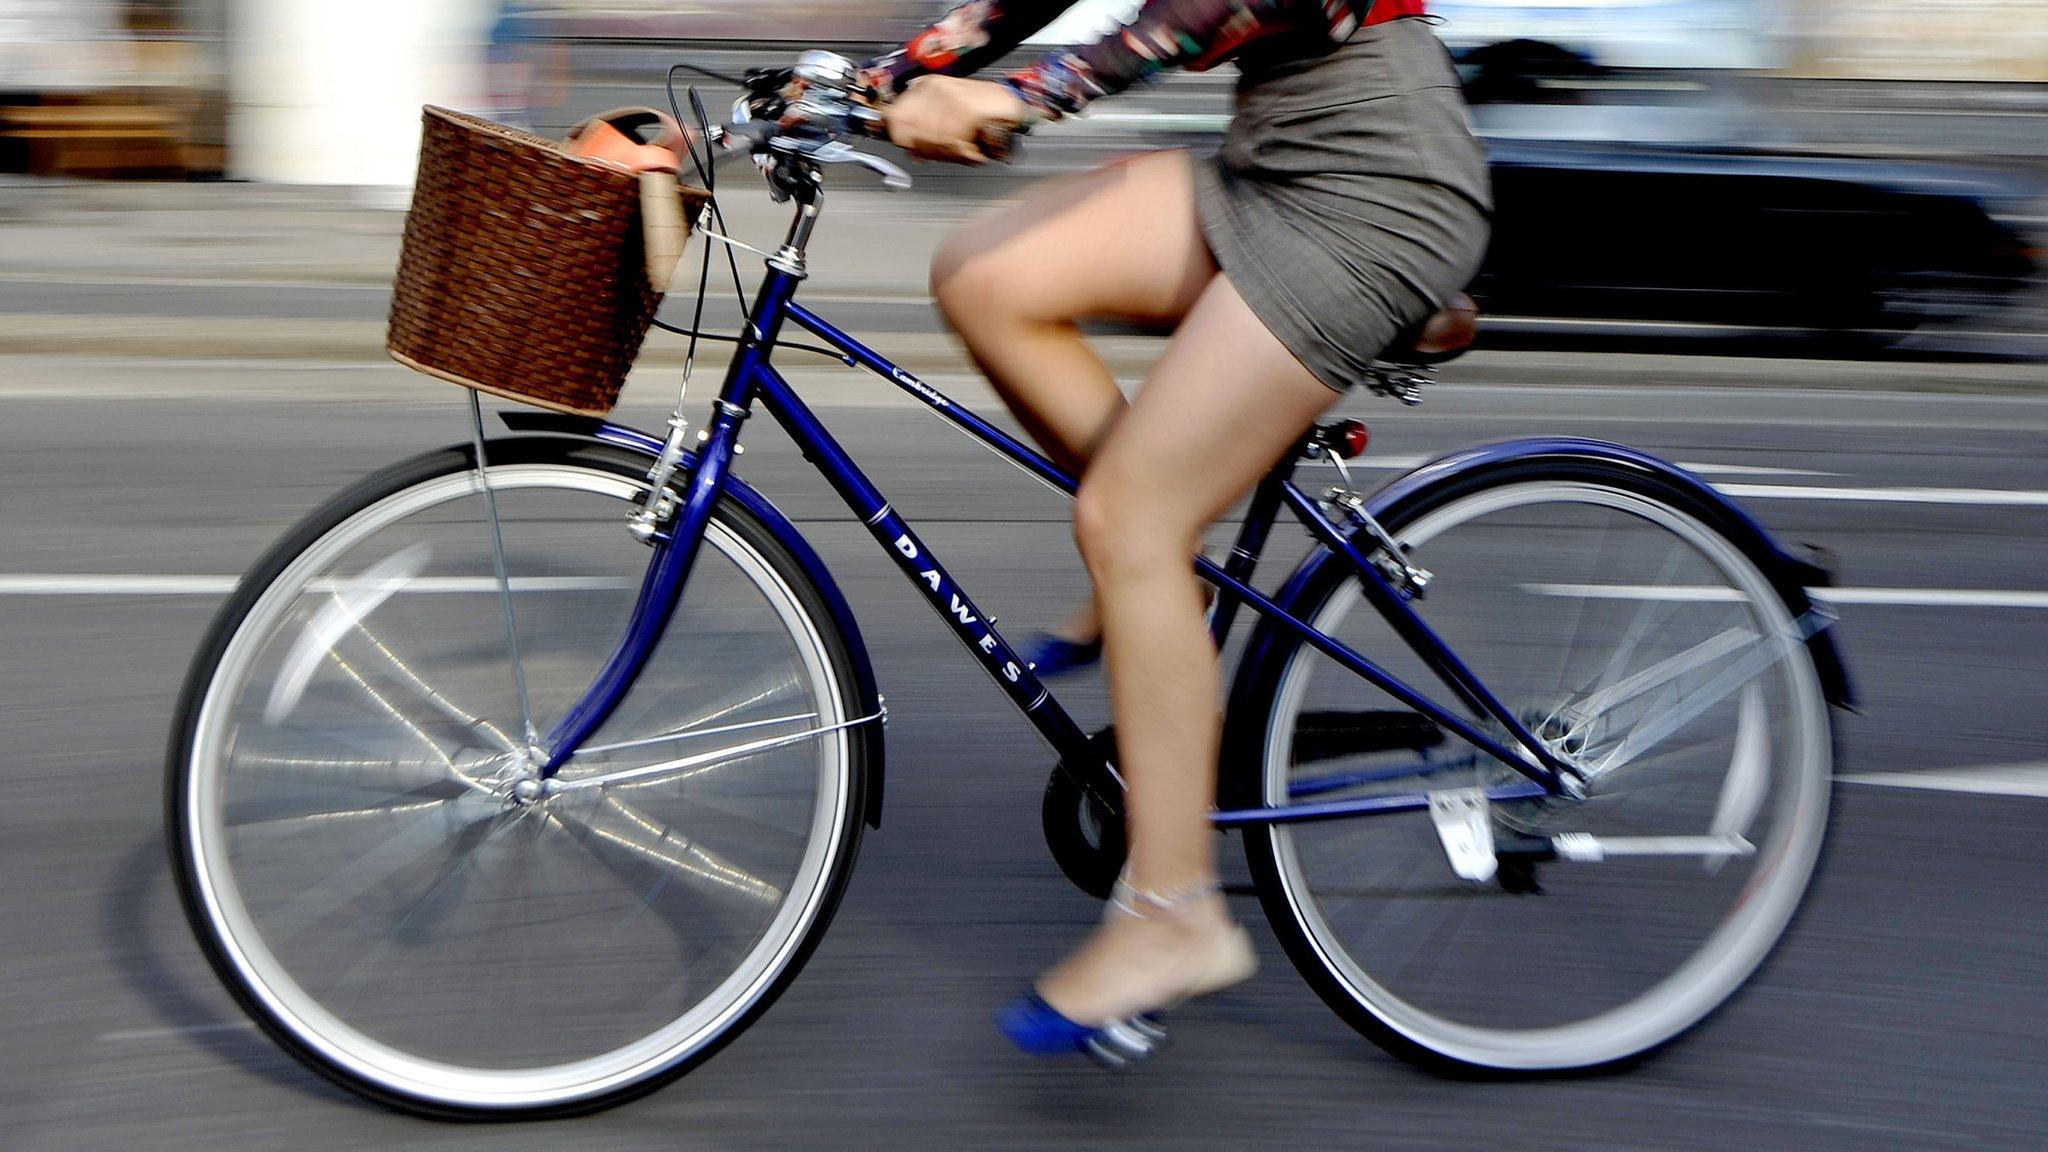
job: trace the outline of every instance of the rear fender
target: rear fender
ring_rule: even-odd
[[[852,660],[858,698],[863,716],[881,713],[882,702],[866,646],[853,613],[825,565],[790,521],[766,498],[737,477],[728,476],[724,492],[759,520],[794,556],[821,593]],[[512,430],[591,439],[655,460],[662,448],[661,439],[639,430],[593,417],[514,409],[500,414],[505,425]],[[879,728],[872,734],[871,778],[863,816],[870,827],[879,827],[884,793],[885,763],[883,730]],[[686,473],[694,466],[694,455],[685,451],[678,470]]]

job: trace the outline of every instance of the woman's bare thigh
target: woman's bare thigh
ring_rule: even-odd
[[[955,312],[989,310],[999,319],[1057,323],[1096,317],[1162,324],[1177,323],[1217,271],[1196,219],[1192,161],[1184,151],[1143,153],[1087,172],[1034,185],[1018,200],[969,219],[948,236],[933,263],[934,289],[956,322],[975,319]]]

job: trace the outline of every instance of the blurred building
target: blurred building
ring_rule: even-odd
[[[1807,0],[1799,27],[1799,68],[1808,75],[1861,79],[2048,82],[2048,4],[2040,0],[1920,0],[1914,3],[1859,3],[1852,0]]]
[[[732,0],[713,6],[667,0],[0,0],[0,169],[86,175],[209,173],[285,182],[397,186],[410,179],[420,104],[438,102],[517,118],[520,93],[547,69],[527,45],[684,40],[872,45],[898,37],[943,7],[945,0]],[[1514,39],[1554,44],[1613,68],[1744,70],[1823,79],[2048,83],[2048,0],[1435,0],[1446,40],[1463,49]],[[1083,0],[1039,39],[1065,41],[1086,37],[1128,15],[1140,0]]]
[[[0,0],[0,169],[76,175],[152,174],[173,175],[220,168],[224,110],[219,27],[207,21],[206,5],[164,0]]]

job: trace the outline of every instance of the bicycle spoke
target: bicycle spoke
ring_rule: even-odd
[[[1574,606],[1569,641],[1563,647],[1557,672],[1552,686],[1561,690],[1570,677],[1570,672],[1583,640],[1584,620],[1587,604],[1586,598],[1577,598]],[[1605,560],[1613,527],[1612,519],[1602,519],[1598,532],[1598,542],[1592,553],[1597,563]]]
[[[1637,647],[1655,625],[1670,615],[1676,609],[1654,599],[1647,599],[1642,603],[1596,683],[1593,694],[1598,694],[1610,688],[1633,657]],[[1686,552],[1680,543],[1673,541],[1651,586],[1660,587],[1670,582]],[[1590,597],[1580,596],[1575,598],[1582,606]]]
[[[281,906],[261,917],[264,934],[274,945],[283,944],[430,853],[464,831],[503,812],[502,805],[472,792],[443,804],[437,804],[415,816],[413,822],[349,864],[301,892]]]
[[[1705,666],[1734,655],[1759,637],[1751,628],[1731,628],[1607,687],[1566,705],[1560,713],[1578,723],[1591,722],[1609,714],[1619,706],[1644,694],[1664,687]]]
[[[1635,727],[1609,752],[1595,761],[1589,776],[1597,779],[1645,754],[1737,691],[1744,685],[1769,671],[1812,635],[1796,623],[1793,631],[1762,639],[1749,654],[1694,692],[1686,694],[1683,701],[1648,724]]]
[[[580,757],[715,735],[720,735],[789,723],[811,720],[818,716],[814,711],[793,714],[706,728],[694,725],[652,736],[581,748],[570,759]]]
[[[497,725],[459,706],[430,684],[410,665],[402,659],[361,621],[357,620],[352,630],[367,642],[392,670],[398,673],[402,684],[444,715],[471,731],[483,733],[504,752],[514,751],[520,746]]]
[[[397,724],[401,730],[412,736],[449,771],[454,771],[454,761],[446,749],[429,735],[422,726],[375,687],[361,672],[337,653],[329,653],[329,658],[350,682],[356,685],[386,716]]]
[[[308,809],[309,798],[301,794],[288,799],[246,800],[229,804],[224,813],[226,825],[236,838],[237,849],[246,850],[259,841],[275,840],[323,826],[423,812],[450,803],[466,793],[445,780],[369,803],[334,797],[335,803],[319,803]]]
[[[611,848],[625,851],[637,859],[707,886],[766,904],[778,904],[783,893],[777,885],[756,876],[646,814],[626,800],[601,792],[591,811],[580,817],[563,808],[553,808],[545,814],[556,826],[576,837],[588,848]]]
[[[571,778],[557,777],[547,782],[550,795],[633,784],[646,784],[686,779],[764,752],[791,745],[878,719],[878,716],[869,716],[784,735],[774,736],[648,765]]]
[[[323,659],[332,655],[336,644],[351,627],[423,573],[433,553],[430,545],[418,541],[376,562],[330,594],[330,599],[314,612],[284,658],[262,713],[266,723],[278,724],[297,707]]]
[[[434,899],[460,874],[475,867],[476,854],[522,823],[531,810],[506,813],[479,836],[468,834],[466,843],[459,843],[436,875],[383,935],[327,986],[330,992],[351,986],[402,939],[406,938],[408,929],[431,905]],[[505,902],[496,901],[493,906],[500,906]]]

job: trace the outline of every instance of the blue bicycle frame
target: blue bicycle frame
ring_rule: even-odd
[[[884,377],[1026,472],[1071,497],[1078,482],[1051,461],[793,301],[802,277],[771,260],[691,468],[681,506],[654,540],[654,552],[625,633],[585,694],[546,738],[544,776],[552,776],[621,704],[652,653],[680,599],[702,538],[732,469],[742,426],[757,404],[773,416],[995,681],[1068,765],[1094,765],[1116,779],[1081,729],[968,594],[771,364],[771,354],[786,323],[793,322],[839,352],[845,361]],[[1294,461],[1290,455],[1258,486],[1226,564],[1196,559],[1198,572],[1220,590],[1211,626],[1220,646],[1240,603],[1275,621],[1323,654],[1527,779],[1489,789],[1490,799],[1506,802],[1564,794],[1575,770],[1555,756],[1441,639],[1339,524],[1289,478]],[[1283,506],[1357,574],[1368,600],[1469,710],[1496,723],[1508,738],[1506,743],[1262,595],[1249,584],[1271,527]],[[1217,826],[1306,821],[1427,809],[1428,795],[1419,792],[1219,811]],[[606,424],[604,436],[653,450],[660,444],[640,433]],[[1295,789],[1300,796],[1350,786],[1348,777],[1329,788]]]

